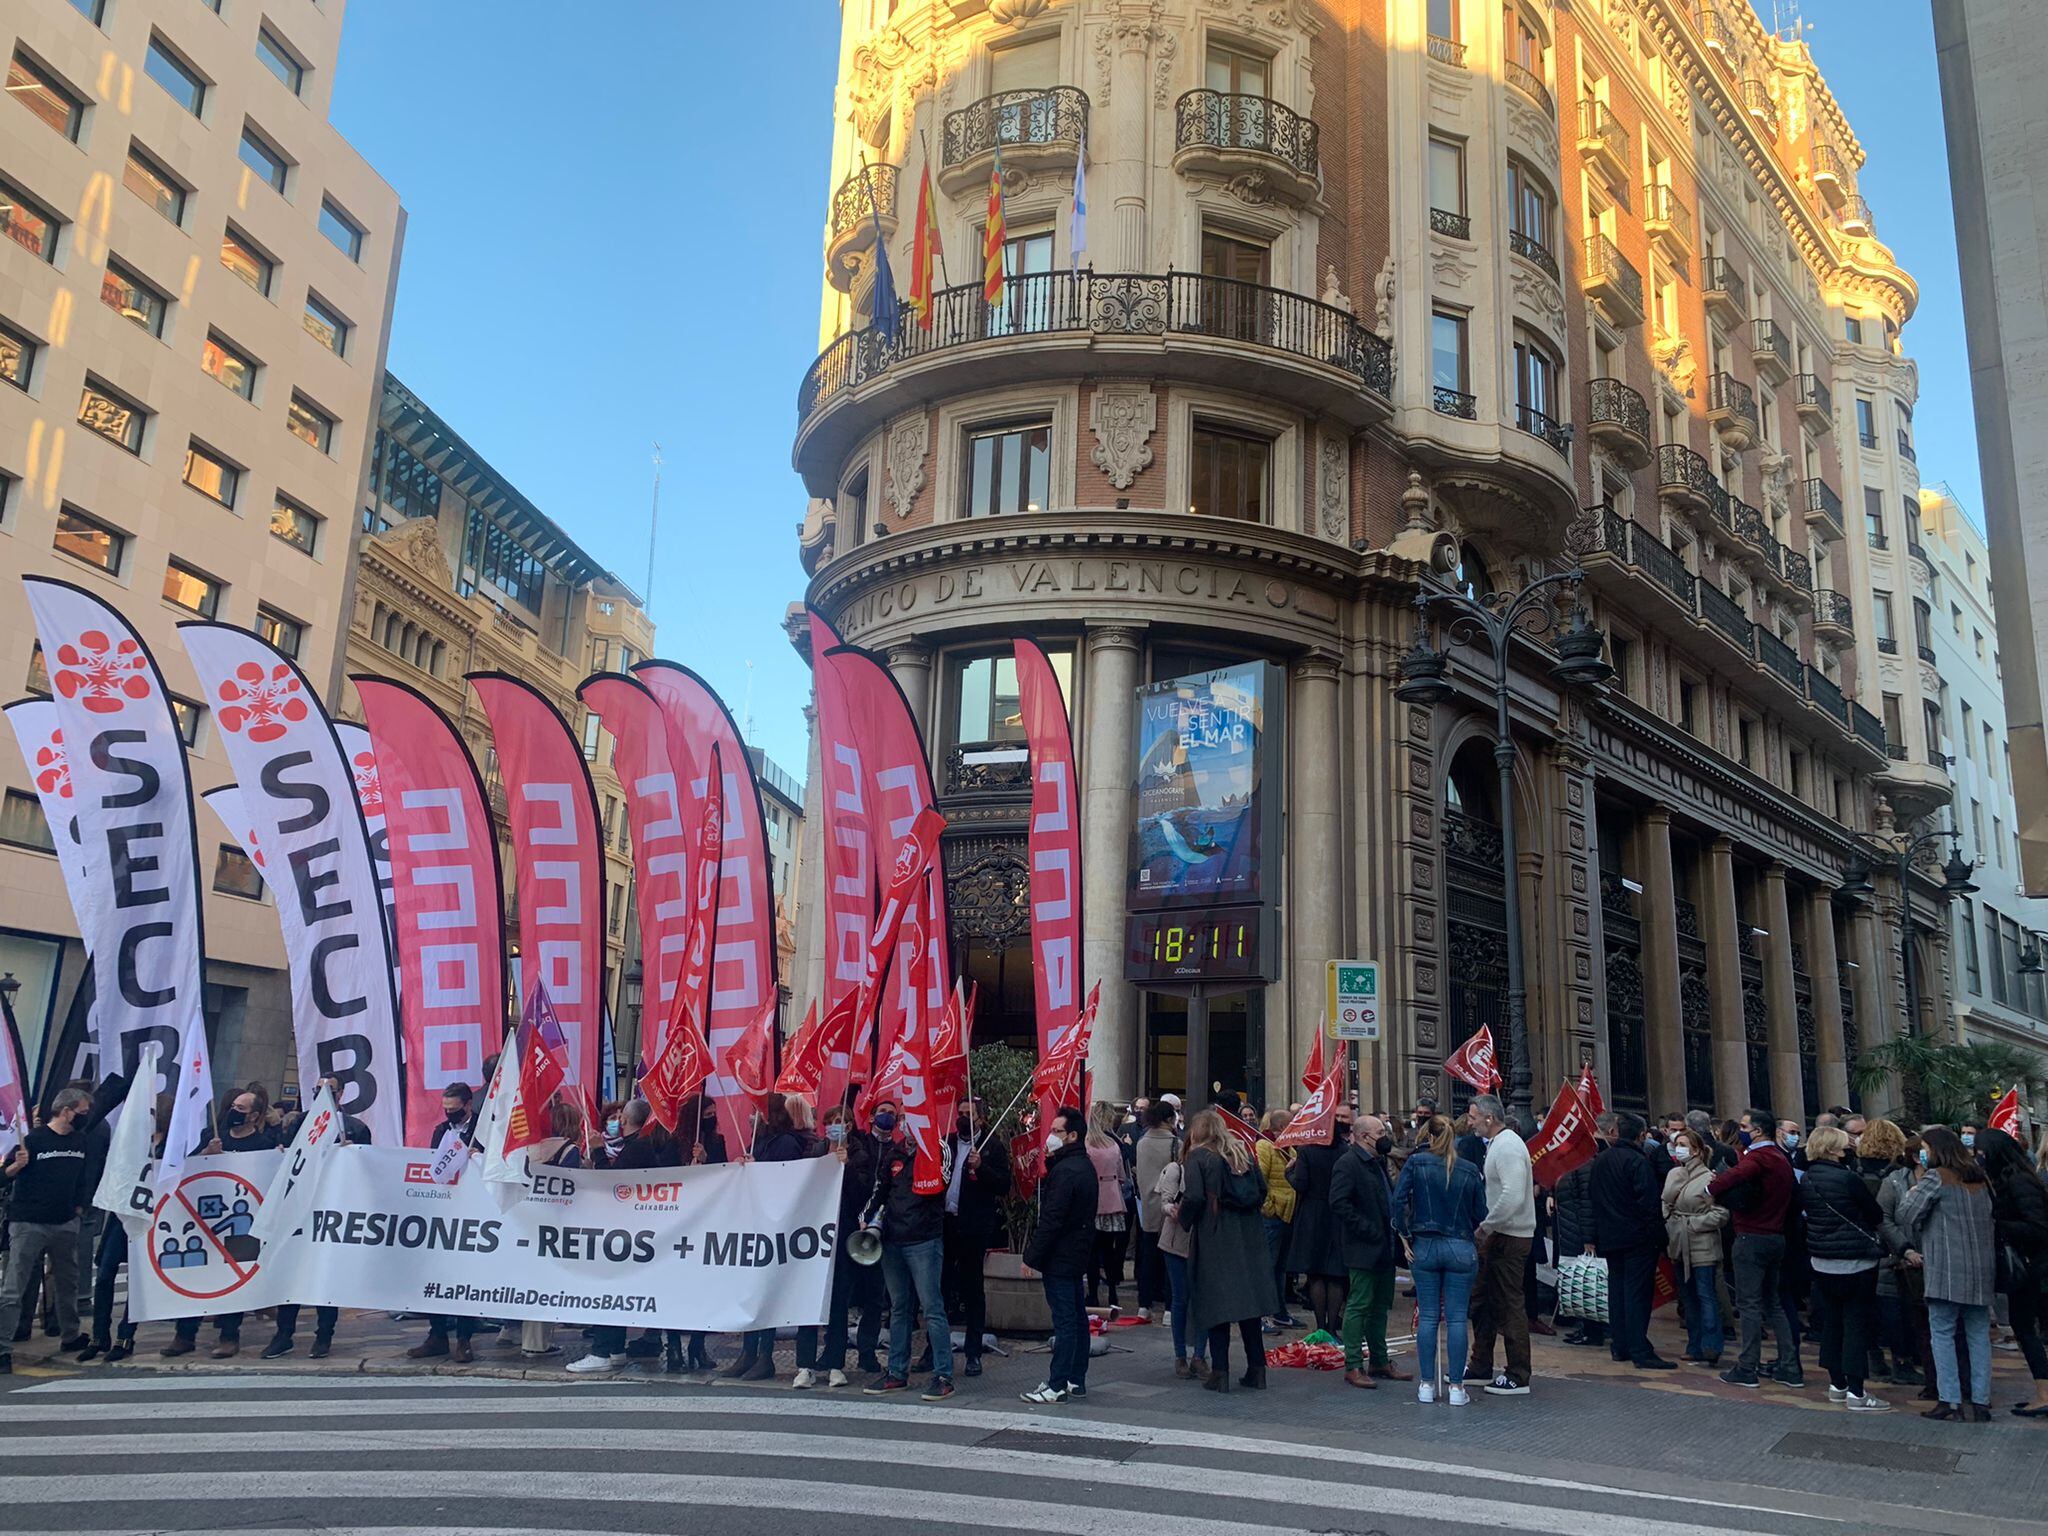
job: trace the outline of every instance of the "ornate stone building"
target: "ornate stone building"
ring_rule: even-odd
[[[1902,1022],[1894,886],[1867,907],[1837,898],[1863,830],[1926,814],[1947,792],[1927,749],[1918,671],[1889,667],[1869,600],[1879,556],[1843,501],[1882,476],[1891,519],[1913,374],[1896,341],[1915,299],[1853,191],[1861,152],[1803,45],[1771,38],[1746,4],[1416,0],[846,0],[826,225],[821,354],[799,383],[794,461],[811,498],[798,535],[811,600],[853,641],[882,652],[925,725],[944,811],[957,967],[983,983],[977,1039],[1029,1036],[1022,777],[1009,642],[1022,633],[1048,647],[1066,687],[1082,763],[1087,978],[1104,982],[1095,1069],[1106,1094],[1182,1086],[1186,1000],[1123,981],[1136,687],[1253,658],[1286,669],[1279,954],[1260,983],[1210,1002],[1213,1077],[1260,1100],[1285,1098],[1324,1010],[1324,961],[1369,956],[1386,964],[1386,1032],[1364,1060],[1365,1099],[1389,1107],[1449,1089],[1441,1061],[1480,1024],[1503,1048],[1508,908],[1488,652],[1454,644],[1446,704],[1396,700],[1418,586],[1496,597],[1583,563],[1578,597],[1604,632],[1615,681],[1588,696],[1553,682],[1555,624],[1509,645],[1517,880],[1537,1097],[1590,1059],[1623,1106],[1801,1109],[1850,1100],[1853,1056]],[[951,281],[894,342],[873,325],[876,238],[905,284],[921,175],[930,169]],[[987,184],[1001,162],[1007,297],[985,304],[979,279]],[[1923,1021],[1940,1018],[1946,924],[1920,932]],[[1868,457],[1844,451],[1865,392],[1884,431]],[[1073,249],[1075,162],[1086,155],[1086,250]]]

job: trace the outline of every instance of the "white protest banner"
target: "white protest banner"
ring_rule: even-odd
[[[150,1212],[154,1199],[152,1145],[157,1058],[162,1048],[153,1041],[143,1043],[124,1103],[115,1121],[101,1178],[92,1203],[129,1223],[132,1238]]]
[[[284,1158],[249,1231],[260,1243],[269,1244],[300,1229],[314,1204],[327,1163],[345,1138],[344,1122],[329,1086],[323,1081],[303,1116],[294,1139],[284,1151]]]
[[[150,1232],[131,1254],[131,1314],[138,1322],[259,1309],[287,1301],[385,1310],[718,1331],[816,1324],[824,1320],[836,1246],[841,1167],[832,1159],[649,1170],[530,1168],[523,1188],[476,1179],[437,1186],[426,1153],[402,1148],[349,1147],[332,1157],[298,1234],[264,1246],[252,1231],[283,1154],[234,1154],[192,1159],[159,1204]]]

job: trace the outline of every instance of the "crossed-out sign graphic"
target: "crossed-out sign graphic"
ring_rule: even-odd
[[[148,1253],[155,1275],[171,1290],[191,1300],[210,1301],[230,1294],[256,1276],[261,1243],[248,1234],[263,1201],[261,1187],[240,1175],[221,1168],[189,1174],[160,1201],[153,1215]]]

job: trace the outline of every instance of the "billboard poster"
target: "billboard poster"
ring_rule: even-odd
[[[1261,879],[1265,854],[1277,855],[1283,674],[1275,664],[1253,661],[1139,687],[1137,692],[1134,809],[1128,899],[1131,910],[1200,905],[1260,903],[1268,897]]]

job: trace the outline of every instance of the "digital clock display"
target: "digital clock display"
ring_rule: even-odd
[[[1189,912],[1133,914],[1127,918],[1126,979],[1137,982],[1194,982],[1216,979],[1256,978],[1263,976],[1262,933],[1264,911],[1256,905]]]

